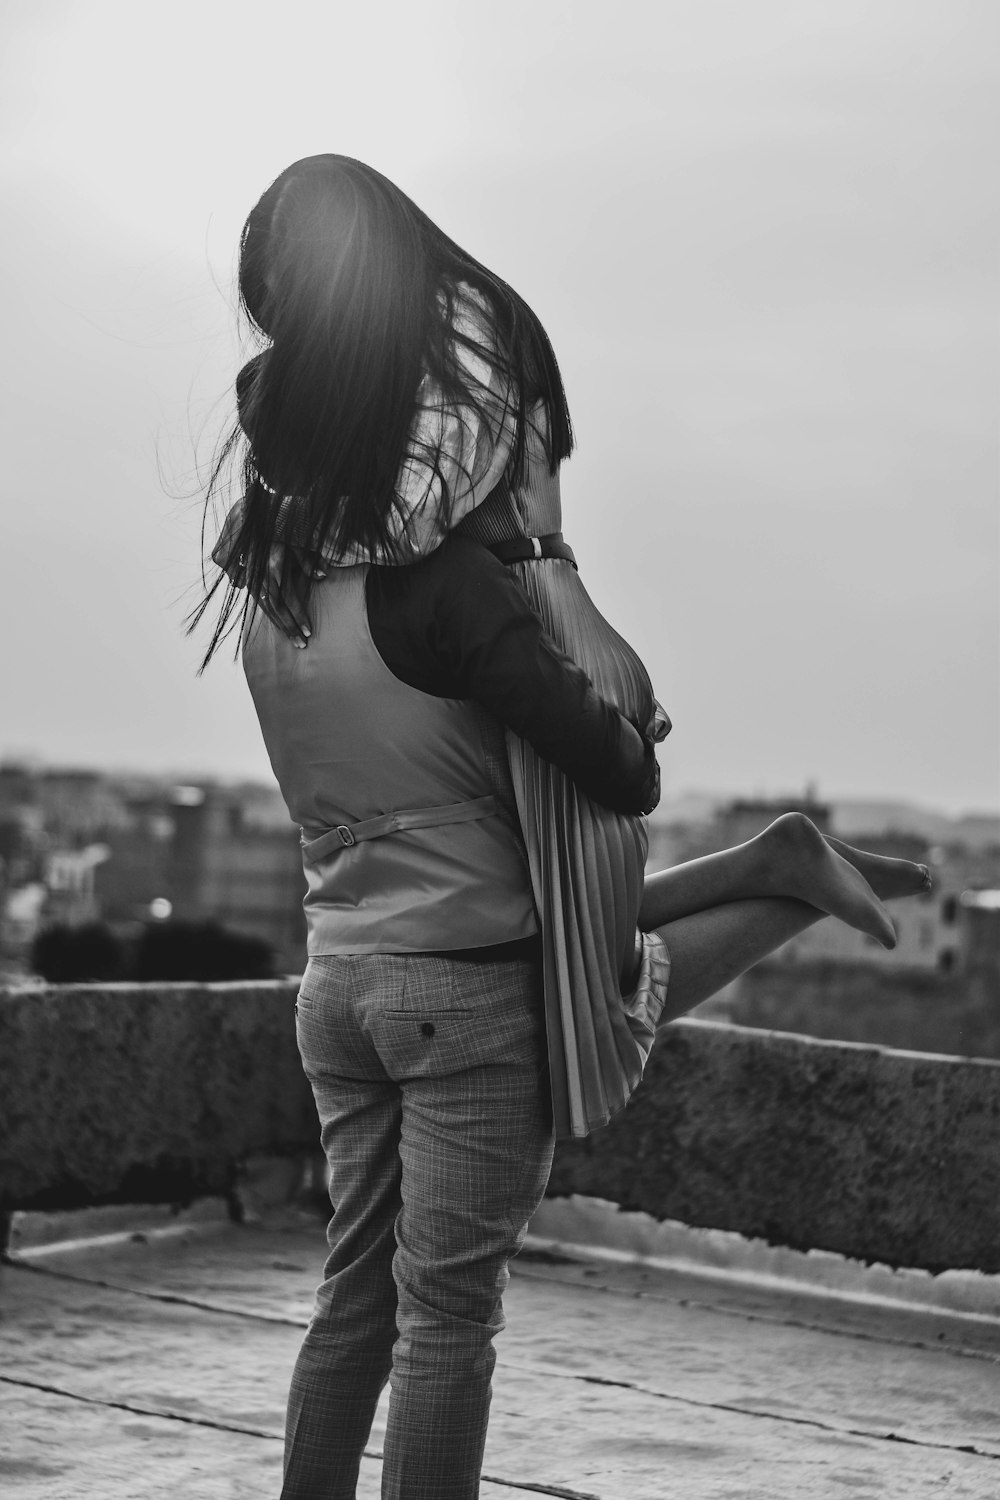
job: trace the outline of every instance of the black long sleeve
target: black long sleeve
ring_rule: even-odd
[[[376,649],[393,675],[417,689],[439,697],[475,699],[545,758],[559,767],[592,799],[622,813],[650,812],[659,798],[659,777],[653,747],[634,726],[599,696],[586,674],[559,649],[504,566],[489,551],[471,539],[453,533],[428,558],[407,567],[370,567],[366,586],[369,626]]]

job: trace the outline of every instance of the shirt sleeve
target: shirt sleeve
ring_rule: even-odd
[[[619,813],[651,812],[659,797],[659,774],[652,742],[597,693],[586,674],[557,646],[504,566],[476,541],[452,534],[430,557],[407,568],[370,568],[367,587],[369,624],[376,647],[392,673],[410,685],[437,696],[475,699],[544,757],[562,769],[586,795]]]
[[[480,393],[481,408],[451,404],[431,377],[425,374],[418,391],[418,407],[396,485],[397,508],[393,518],[394,529],[416,558],[426,556],[497,485],[507,464],[514,436],[514,420],[510,393],[487,355],[493,339],[483,300],[471,286],[461,282],[454,314],[454,330],[461,336],[454,345],[456,359],[468,386]],[[446,516],[442,502],[446,485],[450,503]]]

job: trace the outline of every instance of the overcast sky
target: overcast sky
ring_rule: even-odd
[[[197,491],[241,361],[232,314],[233,261],[241,222],[264,187],[291,159],[328,149],[362,157],[392,177],[452,235],[520,290],[549,328],[563,371],[580,446],[563,473],[565,530],[596,603],[644,657],[676,727],[661,756],[668,788],[784,793],[813,780],[827,796],[903,796],[950,810],[997,809],[1000,760],[998,626],[998,107],[1000,6],[990,0],[510,0],[503,7],[474,0],[138,4],[7,0],[0,38],[4,284],[0,755],[35,755],[50,763],[266,776],[266,759],[240,670],[224,657],[196,677],[201,642],[184,638],[184,614],[198,599],[201,503]]]

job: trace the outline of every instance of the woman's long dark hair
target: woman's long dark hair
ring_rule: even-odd
[[[272,548],[282,547],[278,600],[307,600],[309,584],[289,543],[332,559],[359,554],[393,563],[412,559],[396,488],[403,460],[417,456],[439,482],[443,526],[447,526],[451,499],[439,449],[414,452],[412,431],[424,376],[449,407],[470,409],[497,431],[497,402],[458,359],[462,345],[484,357],[498,378],[504,415],[514,434],[507,476],[515,486],[523,474],[528,414],[539,402],[544,406],[547,453],[552,472],[573,447],[570,420],[559,368],[541,322],[514,290],[452,241],[396,186],[371,167],[350,158],[330,154],[304,158],[283,171],[251,211],[242,231],[239,264],[240,305],[267,347],[245,366],[237,380],[239,419],[220,449],[208,489],[209,505],[233,462],[242,466],[243,515],[228,550],[239,566],[217,577],[190,621],[193,630],[220,589],[226,589],[203,667],[236,620],[244,620],[267,590]],[[467,304],[470,287],[480,312],[481,337],[455,316]]]

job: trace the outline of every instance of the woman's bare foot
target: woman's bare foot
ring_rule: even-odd
[[[890,950],[896,946],[896,935],[891,919],[865,876],[827,842],[813,823],[801,813],[788,813],[779,818],[758,836],[762,855],[766,847],[767,894],[795,897],[870,935]],[[879,856],[867,856],[874,862]]]
[[[861,874],[882,901],[929,892],[933,883],[928,866],[902,859],[876,855],[853,847],[827,835],[826,843]]]

